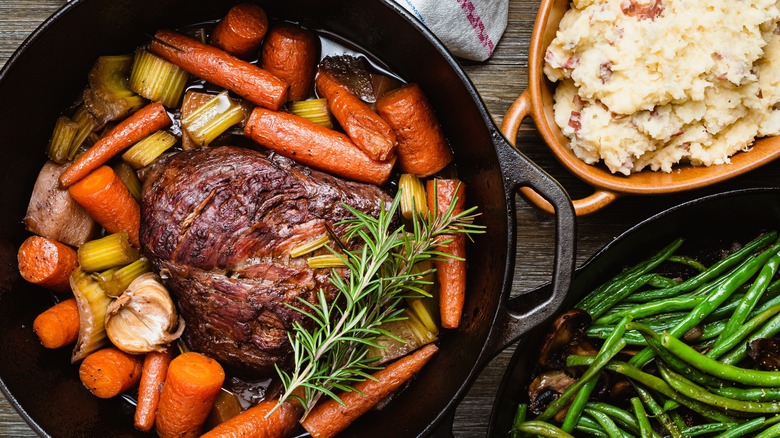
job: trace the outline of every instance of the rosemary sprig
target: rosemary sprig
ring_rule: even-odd
[[[371,365],[377,358],[367,357],[368,346],[377,346],[374,341],[381,335],[396,337],[380,327],[383,323],[401,319],[402,303],[405,297],[426,295],[424,273],[414,272],[412,267],[420,261],[453,256],[437,251],[438,246],[448,243],[451,239],[440,237],[458,233],[470,235],[483,232],[484,227],[474,224],[476,207],[457,214],[453,213],[455,201],[444,214],[429,214],[426,218],[414,214],[410,233],[404,226],[391,230],[400,202],[400,191],[386,211],[384,207],[376,218],[346,206],[355,218],[343,221],[346,226],[344,240],[358,239],[364,243],[360,250],[339,252],[331,249],[350,270],[346,280],[334,272],[329,280],[337,287],[337,297],[330,303],[326,300],[324,292],[320,290],[317,304],[301,300],[303,306],[296,308],[314,321],[314,330],[309,330],[296,322],[288,335],[292,346],[294,365],[289,372],[275,366],[284,387],[279,403],[295,398],[304,408],[304,419],[323,394],[341,402],[333,390],[354,391],[352,383],[372,378],[369,372],[381,368]]]

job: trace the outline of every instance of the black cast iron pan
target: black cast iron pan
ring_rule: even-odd
[[[390,69],[407,80],[419,83],[428,95],[455,150],[459,175],[468,185],[467,199],[482,211],[481,221],[489,230],[469,247],[469,293],[460,330],[442,335],[441,351],[408,389],[381,412],[368,413],[350,428],[345,436],[414,436],[448,431],[453,410],[486,363],[505,346],[556,310],[570,283],[574,252],[574,215],[568,197],[556,182],[518,153],[502,138],[469,80],[440,43],[403,10],[391,2],[355,0],[330,2],[298,0],[263,4],[270,17],[281,17],[338,35],[359,45],[361,50],[385,62]],[[104,401],[91,396],[79,383],[76,366],[69,365],[69,351],[44,351],[29,328],[35,316],[54,302],[50,295],[21,281],[16,272],[15,251],[26,235],[21,222],[36,174],[44,162],[44,149],[57,113],[73,102],[84,85],[89,68],[98,55],[129,53],[161,27],[175,28],[221,17],[233,3],[229,1],[199,0],[75,0],[59,11],[28,39],[0,73],[0,194],[0,273],[0,388],[34,430],[45,436],[140,436],[132,427],[132,408],[119,399]],[[504,306],[510,291],[515,253],[515,228],[514,195],[520,185],[532,186],[557,207],[556,259],[552,290],[539,304],[520,313],[510,311]]]
[[[688,201],[652,216],[628,230],[602,249],[577,271],[570,290],[561,308],[562,311],[571,308],[586,294],[621,271],[624,267],[632,265],[646,258],[679,236],[686,239],[680,250],[688,254],[712,254],[737,242],[745,243],[758,235],[761,231],[776,230],[780,224],[780,188],[754,188],[724,192]],[[511,427],[512,420],[519,402],[527,400],[527,387],[531,373],[536,365],[539,345],[554,317],[549,319],[521,337],[503,378],[493,406],[489,428],[488,436],[506,436]],[[528,293],[545,295],[549,290],[550,284]],[[514,302],[523,296],[510,300],[509,307],[513,307]]]

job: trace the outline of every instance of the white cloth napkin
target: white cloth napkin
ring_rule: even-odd
[[[484,61],[491,56],[499,40],[506,28],[508,12],[508,0],[395,0],[398,4],[406,9],[417,18],[436,35],[455,56],[477,61]]]

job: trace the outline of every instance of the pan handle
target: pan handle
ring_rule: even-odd
[[[539,322],[549,317],[560,307],[570,286],[574,271],[576,251],[575,247],[576,217],[573,206],[566,192],[557,181],[515,149],[503,136],[496,132],[493,137],[504,179],[505,200],[507,207],[508,236],[507,263],[505,271],[503,300],[499,307],[495,322],[486,345],[487,357],[492,357],[533,327]],[[515,245],[516,221],[515,197],[520,187],[531,187],[544,199],[554,207],[556,227],[554,268],[549,292],[536,303],[518,312],[511,310],[507,305],[512,282],[516,249]]]
[[[515,143],[518,131],[522,121],[531,114],[532,107],[531,94],[530,89],[526,89],[515,101],[507,112],[503,120],[501,127],[501,131],[512,145],[516,147]],[[614,201],[618,196],[618,193],[601,188],[595,188],[594,193],[590,195],[580,199],[573,200],[574,209],[577,216],[587,215],[597,211]],[[528,187],[523,187],[519,189],[525,197],[532,203],[544,211],[550,214],[554,214],[554,206],[532,188]]]

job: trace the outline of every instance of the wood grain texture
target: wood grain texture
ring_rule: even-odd
[[[510,0],[509,23],[492,59],[483,63],[464,62],[464,67],[486,104],[496,123],[500,124],[502,116],[527,84],[527,52],[538,0]],[[577,246],[578,264],[582,263],[604,245],[633,225],[662,210],[683,201],[732,188],[777,185],[780,163],[775,162],[749,174],[715,186],[674,195],[621,198],[604,210],[578,220],[578,239]],[[513,290],[517,293],[530,290],[548,281],[552,270],[553,240],[555,225],[553,218],[532,208],[523,199],[517,199],[518,227],[516,267]],[[495,392],[514,349],[510,348],[497,356],[485,369],[457,410],[454,431],[455,437],[481,437],[485,435]],[[66,1],[60,0],[1,0],[0,5],[0,65],[5,62],[31,31]],[[524,153],[562,183],[574,197],[590,193],[591,189],[564,170],[542,142],[531,122],[527,121],[522,124],[516,141]],[[22,437],[35,435],[4,398],[0,397],[0,436]]]

